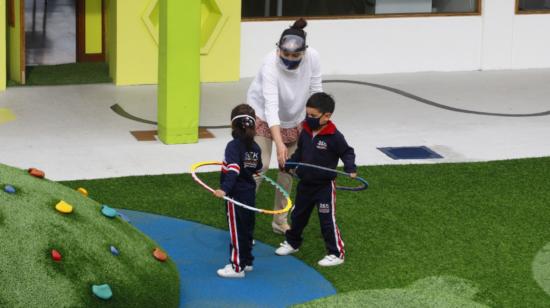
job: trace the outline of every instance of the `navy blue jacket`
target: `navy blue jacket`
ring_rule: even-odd
[[[234,196],[240,192],[255,192],[256,184],[253,175],[262,168],[261,153],[260,147],[254,142],[250,150],[247,149],[245,144],[240,139],[234,139],[226,145],[220,180],[221,189],[229,195]]]
[[[302,122],[303,129],[300,134],[296,151],[287,162],[301,162],[321,166],[335,170],[340,159],[344,162],[344,171],[350,173],[356,172],[355,157],[354,149],[348,145],[342,133],[338,131],[333,123],[330,120],[325,127],[314,136],[312,131],[306,122]],[[296,172],[301,181],[305,183],[318,184],[329,182],[336,178],[336,173],[308,167],[298,167]],[[295,165],[288,165],[287,169],[295,168]]]

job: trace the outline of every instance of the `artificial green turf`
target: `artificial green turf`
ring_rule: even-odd
[[[435,308],[468,307],[476,308],[488,307],[488,305],[477,303],[475,300],[481,290],[474,284],[468,281],[456,277],[445,276],[441,277],[430,277],[420,280],[405,288],[399,289],[363,290],[346,292],[294,306],[300,308],[349,307],[390,307],[413,308],[420,308],[431,307]]]
[[[362,192],[339,192],[337,198],[337,219],[344,240],[347,255],[345,264],[334,268],[320,268],[315,263],[325,255],[317,218],[313,216],[305,232],[305,241],[297,256],[315,268],[331,281],[340,293],[358,290],[402,289],[425,277],[454,276],[477,284],[481,290],[475,300],[480,303],[500,307],[549,307],[550,298],[537,284],[533,277],[532,264],[536,253],[550,241],[550,158],[529,159],[475,163],[360,167],[359,173],[368,179],[371,188]],[[66,182],[71,187],[84,186],[90,190],[92,198],[118,207],[155,213],[192,220],[222,228],[227,228],[222,203],[194,182],[189,174],[119,178]],[[255,238],[275,246],[284,238],[272,235],[269,216],[258,215]],[[267,186],[261,188],[257,200],[258,206],[268,208],[272,205],[273,191]],[[208,183],[216,187],[218,172],[200,175]]]
[[[107,63],[101,62],[83,62],[81,63],[75,63],[56,65],[28,66],[26,70],[26,85],[57,85],[80,84],[103,83],[110,83],[112,80],[109,75],[109,71]],[[16,86],[20,85],[12,80],[8,81],[8,86]]]
[[[43,179],[32,177],[25,171],[0,164],[0,307],[177,307],[179,303],[179,279],[176,267],[173,261],[160,262],[153,258],[152,251],[158,245],[121,218],[107,218],[100,213],[100,204],[63,185]],[[109,284],[113,292],[112,299],[105,301],[95,297],[90,288],[95,284]],[[75,207],[72,214],[61,214],[55,210],[55,206],[61,199]],[[54,262],[51,258],[51,249],[57,249],[63,256],[62,262]],[[5,193],[4,186],[9,184],[16,188],[16,194]],[[120,251],[120,256],[113,256],[110,251],[111,244]]]

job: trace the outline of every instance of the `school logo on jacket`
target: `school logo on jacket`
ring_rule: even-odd
[[[329,213],[330,211],[330,205],[327,203],[320,203],[319,206],[319,210],[318,208],[319,213]]]
[[[257,168],[258,163],[259,159],[259,153],[255,152],[245,152],[244,156],[244,160],[243,164],[245,168]]]
[[[327,143],[322,140],[319,140],[316,146],[317,149],[322,150],[326,150],[327,148]]]

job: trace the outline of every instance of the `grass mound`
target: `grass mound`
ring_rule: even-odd
[[[153,258],[152,253],[157,244],[119,217],[107,218],[100,213],[100,204],[63,185],[43,179],[32,177],[25,171],[0,164],[0,267],[1,271],[0,288],[0,306],[7,307],[177,307],[179,303],[179,280],[176,266],[172,261],[160,262]],[[114,296],[106,302],[92,295],[92,285],[109,284]],[[74,207],[73,214],[63,214],[56,211],[55,206],[62,199]],[[59,251],[63,257],[60,262],[52,261],[51,249]],[[4,192],[5,185],[13,185],[16,189],[15,195]],[[111,244],[121,252],[119,256],[112,255],[110,251]]]

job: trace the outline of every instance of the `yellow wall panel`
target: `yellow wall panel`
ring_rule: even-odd
[[[158,46],[148,29],[142,18],[151,1],[157,0],[116,0],[116,77],[115,84],[120,85],[151,84],[157,84],[158,68]]]
[[[5,20],[6,15],[5,11],[6,7],[6,1],[2,0],[0,2],[0,91],[4,91],[6,87],[6,79],[7,75],[6,58],[6,19]]]
[[[211,17],[202,21],[203,29],[203,35],[202,39],[203,45],[201,51],[201,82],[213,82],[234,81],[239,80],[240,74],[240,35],[241,13],[241,0],[215,0],[212,4],[217,6],[222,15],[212,24]],[[205,31],[209,32],[210,36],[207,38],[204,37]],[[212,30],[207,26],[214,27]],[[203,6],[206,1],[203,0]],[[203,19],[205,14],[202,13]]]
[[[21,68],[24,60],[21,56],[22,33],[20,25],[21,21],[21,14],[20,9],[22,0],[14,0],[14,6],[15,14],[14,27],[8,26],[7,37],[8,35],[7,42],[8,46],[7,50],[8,64],[8,78],[17,82],[21,83],[25,82],[23,77],[24,73]]]
[[[93,54],[102,53],[102,0],[85,0],[85,50],[86,54]]]
[[[158,76],[158,58],[159,0],[110,0],[108,7],[108,24],[107,35],[110,42],[108,46],[109,52],[108,61],[110,66],[111,74],[117,85],[156,84]],[[210,82],[232,81],[240,79],[240,42],[241,0],[201,0],[201,7],[201,82]]]

